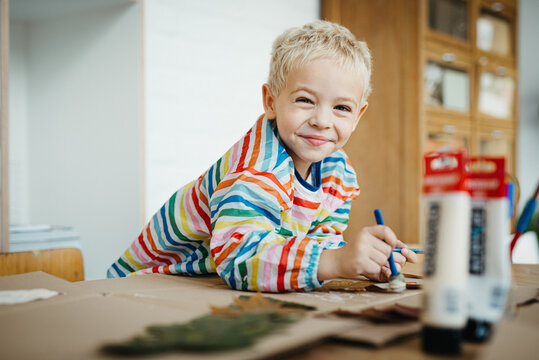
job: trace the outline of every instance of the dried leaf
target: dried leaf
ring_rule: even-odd
[[[321,288],[317,289],[317,291],[327,292],[331,291],[352,292],[356,292],[365,291],[365,287],[373,283],[369,280],[342,280],[338,279],[336,280],[332,280],[325,283],[323,285]]]
[[[135,337],[125,342],[107,344],[101,349],[105,352],[118,355],[143,355],[175,350],[179,350],[203,352],[234,349],[251,345],[260,337],[279,330],[287,323],[293,322],[302,318],[306,311],[315,308],[309,306],[268,298],[259,293],[253,296],[242,296],[235,298],[233,304],[227,307],[221,307],[211,306],[212,314],[197,318],[187,323],[157,326],[151,326],[147,328],[146,334]]]
[[[260,293],[255,294],[257,295],[249,296],[241,296],[234,299],[234,304],[240,308],[244,312],[264,310],[278,310],[282,307],[277,301],[273,302],[266,298]]]
[[[309,311],[316,310],[316,307],[303,304],[294,302],[280,300],[268,297],[263,297],[265,299],[271,303],[279,304],[282,309],[292,309],[305,310]],[[240,299],[246,298],[249,298],[249,296],[243,295],[239,296]],[[258,294],[254,296],[260,295],[262,298],[262,294],[260,293],[256,293]]]

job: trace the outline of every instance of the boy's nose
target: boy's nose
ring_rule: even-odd
[[[327,128],[331,125],[330,116],[326,111],[322,109],[318,109],[318,110],[313,112],[312,115],[309,120],[309,124],[314,127],[323,128]]]

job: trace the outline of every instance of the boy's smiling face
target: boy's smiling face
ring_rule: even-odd
[[[330,59],[318,59],[309,62],[295,70],[289,72],[286,85],[277,97],[272,94],[267,84],[263,85],[263,96],[266,118],[276,120],[278,131],[287,151],[292,158],[295,166],[304,179],[308,175],[311,164],[321,160],[344,146],[354,130],[360,118],[367,107],[367,103],[360,103],[363,93],[362,81],[359,74],[345,67],[340,66]]]

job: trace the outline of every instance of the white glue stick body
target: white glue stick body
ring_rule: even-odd
[[[471,230],[469,266],[469,280],[468,303],[469,318],[464,334],[466,340],[477,342],[487,340],[491,332],[492,325],[500,320],[504,312],[508,292],[511,285],[511,268],[508,243],[510,231],[509,202],[505,193],[505,175],[503,158],[471,158],[471,165],[476,161],[491,164],[489,172],[476,170],[472,165],[468,187],[472,195]]]
[[[424,307],[421,320],[423,325],[422,337],[424,350],[430,353],[445,354],[457,354],[461,352],[462,332],[468,318],[467,311],[468,270],[470,226],[470,194],[466,191],[464,181],[466,177],[465,164],[466,159],[463,153],[445,153],[426,156],[426,170],[424,182],[424,198],[426,214],[426,248],[424,290]],[[454,164],[449,168],[434,168],[437,156],[443,159],[442,164]],[[457,160],[457,164],[447,160],[447,156]]]

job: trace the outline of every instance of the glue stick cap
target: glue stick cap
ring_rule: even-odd
[[[422,347],[425,352],[434,354],[453,355],[457,355],[461,353],[462,349],[462,329],[443,328],[428,326],[424,326],[422,330]]]
[[[470,318],[468,321],[466,326],[464,330],[464,339],[471,342],[482,342],[488,340],[491,333],[492,323],[482,320],[478,320]]]

